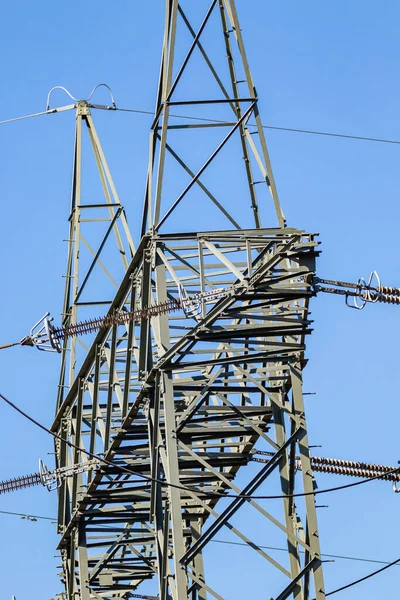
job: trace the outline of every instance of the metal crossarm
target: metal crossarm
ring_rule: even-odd
[[[306,461],[304,422],[298,418],[297,404],[291,409],[290,384],[298,371],[290,366],[302,363],[305,336],[311,331],[306,307],[313,292],[310,282],[318,245],[313,236],[289,228],[283,233],[276,230],[228,231],[148,237],[128,272],[111,310],[137,309],[151,297],[162,304],[170,296],[178,297],[180,285],[203,292],[218,288],[214,283],[223,280],[234,292],[202,307],[206,310],[200,321],[186,316],[183,310],[158,314],[150,320],[111,325],[99,331],[74,384],[58,412],[53,429],[60,433],[70,421],[71,441],[79,441],[87,448],[138,473],[131,476],[109,466],[82,481],[79,476],[62,483],[59,493],[62,502],[60,550],[68,563],[76,528],[84,528],[89,541],[93,535],[113,551],[113,563],[106,558],[92,562],[89,542],[86,555],[91,589],[105,597],[120,590],[133,590],[149,577],[157,577],[162,598],[162,582],[173,582],[177,568],[182,571],[187,588],[198,585],[199,561],[206,567],[206,546],[194,552],[207,520],[220,519],[214,492],[239,491],[234,481],[243,468],[248,468],[255,442],[261,442],[278,452],[276,469],[262,467],[258,482],[275,478],[284,493],[295,484],[288,474],[296,471],[295,456],[301,454]],[[305,544],[288,515],[286,521],[273,520],[294,547],[306,548],[314,556],[320,556],[316,537]],[[301,559],[289,569],[260,549],[256,551],[285,578],[301,572]],[[287,419],[300,432],[286,442],[283,424]],[[231,531],[251,546],[251,539],[242,529],[229,521]],[[163,479],[190,489],[176,492],[160,483]],[[123,568],[128,556],[135,557],[139,569]],[[250,502],[260,517],[271,520],[256,502]],[[252,286],[237,287],[251,273]],[[192,277],[193,271],[204,272],[203,281]],[[129,386],[128,405],[124,404],[127,381]],[[58,455],[68,457],[61,444]],[[316,509],[311,501],[305,514]],[[146,483],[138,474],[154,478]],[[235,254],[231,267],[225,259]],[[154,265],[153,275],[147,271],[149,263]],[[316,576],[320,566],[312,561]],[[142,288],[146,280],[149,287],[146,293]],[[292,445],[299,447],[292,458]],[[139,352],[142,347],[149,348],[146,354]],[[165,579],[160,572],[174,575]],[[140,296],[136,291],[140,280]]]

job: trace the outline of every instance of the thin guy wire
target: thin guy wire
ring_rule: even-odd
[[[267,125],[261,126],[266,129],[299,133],[322,136],[333,137],[363,141],[400,145],[400,140],[396,140],[364,136],[360,136],[330,132],[326,132],[322,131],[292,128]],[[221,120],[182,115],[170,114],[170,117],[186,119],[211,123],[225,123],[225,121]],[[150,111],[123,108],[115,107],[117,111],[134,113],[150,115],[154,116],[154,112]],[[247,127],[257,127],[256,124],[247,123]]]
[[[358,562],[362,562],[378,564],[388,565],[392,566],[392,564],[386,561],[341,555],[321,553],[321,557],[334,558],[344,560],[350,560]],[[19,513],[0,510],[0,514],[29,518],[31,517],[37,520],[47,520],[56,523],[56,517],[51,517],[35,515],[27,513]],[[237,542],[215,539],[210,542],[228,545],[235,545],[249,548],[248,544]],[[257,544],[258,548],[264,549],[287,552],[286,548],[268,546]],[[101,526],[107,528],[112,528],[105,525]]]
[[[57,108],[52,109],[27,115],[21,116],[0,121],[0,125],[6,124],[22,120],[24,120],[48,114],[53,114],[58,112]],[[72,107],[68,110],[72,110],[73,107]]]
[[[150,482],[158,483],[163,486],[181,490],[186,492],[198,494],[212,498],[228,498],[249,500],[254,499],[260,500],[283,499],[298,497],[312,496],[323,494],[359,486],[361,485],[382,478],[382,473],[374,477],[349,484],[334,487],[310,492],[297,493],[284,495],[262,495],[228,494],[203,491],[175,484],[136,472],[132,470],[94,454],[63,438],[55,432],[53,432],[29,415],[16,405],[0,393],[0,398],[4,401],[16,411],[38,427],[55,438],[65,443],[70,447],[75,449],[100,462],[118,469],[123,472],[140,477]],[[385,473],[387,475],[400,471],[400,466]]]

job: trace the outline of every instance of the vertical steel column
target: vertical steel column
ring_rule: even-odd
[[[69,221],[68,251],[65,289],[62,316],[63,325],[72,325],[77,322],[81,304],[95,306],[100,304],[104,307],[108,304],[103,298],[82,302],[82,294],[92,280],[95,267],[102,271],[107,279],[116,287],[119,286],[100,258],[109,237],[114,236],[116,247],[116,254],[122,262],[124,271],[128,268],[134,251],[134,246],[125,215],[102,148],[87,102],[79,101],[76,106],[76,123],[71,202]],[[95,160],[105,202],[84,202],[82,198],[82,177],[83,173],[82,154],[82,141],[84,128],[88,133],[90,144]],[[61,405],[74,380],[77,363],[77,340],[73,338],[65,343],[62,352],[57,407]],[[100,243],[95,235],[93,243],[85,237],[83,225],[91,232],[87,223],[91,223],[94,230],[95,223],[109,220],[110,224]],[[81,262],[83,249],[93,258],[90,266],[82,268]],[[87,218],[87,211],[98,214]],[[104,219],[104,210],[108,210],[108,219]],[[92,247],[92,243],[98,245],[97,251]]]
[[[255,227],[261,227],[257,200],[255,186],[250,159],[248,144],[245,134],[246,124],[240,124],[240,135],[244,161],[252,208],[254,216]],[[230,31],[228,25],[224,7],[224,2],[220,0],[219,5],[221,18],[222,28],[224,34],[226,51],[226,55],[228,63],[232,89],[233,93],[233,98],[240,98],[240,94],[239,85],[235,68],[232,46],[230,39]],[[235,113],[235,117],[240,120],[242,116],[241,102],[236,101],[232,107]],[[249,90],[249,94],[255,101],[255,89],[248,86]]]
[[[255,107],[254,116],[257,126],[257,131],[262,149],[263,159],[265,167],[265,177],[273,200],[278,221],[280,227],[284,227],[286,223],[285,218],[280,203],[273,173],[272,167],[267,146],[265,135],[257,105]],[[252,77],[246,53],[241,29],[235,4],[235,0],[222,0],[229,16],[234,36],[236,37],[244,69],[248,90],[250,94],[256,95],[256,89]]]
[[[162,68],[163,78],[160,87],[161,95],[160,100],[160,104],[157,109],[158,113],[157,118],[157,122],[162,117],[161,137],[160,141],[158,167],[158,175],[155,192],[154,218],[152,221],[152,227],[158,223],[160,218],[162,189],[163,185],[166,149],[166,144],[169,120],[170,107],[167,101],[170,95],[170,92],[174,62],[176,30],[179,0],[167,0],[166,22],[163,53],[163,60]]]
[[[123,208],[118,195],[86,101],[78,101],[76,105],[76,118],[71,203],[69,219],[68,251],[62,319],[63,325],[76,324],[82,306],[107,306],[113,299],[101,297],[82,303],[82,293],[88,283],[92,281],[96,266],[114,286],[119,286],[102,260],[102,252],[109,237],[113,237],[115,241],[115,258],[122,261],[123,270],[127,269],[132,259],[134,248]],[[90,432],[89,451],[95,453],[98,436],[98,418],[102,419],[100,406],[101,370],[107,360],[101,344],[97,347],[94,378],[87,380],[80,378],[76,379],[77,366],[77,338],[65,342],[62,352],[57,402],[57,411],[62,407],[69,392],[74,385],[78,388],[79,401],[66,414],[62,421],[60,433],[63,439],[70,439],[79,446],[84,443],[83,435]],[[85,600],[91,598],[89,590],[88,563],[85,522],[72,527],[69,544],[62,549],[63,564],[66,575],[65,582],[68,600]],[[79,474],[62,482],[58,492],[58,532],[63,534],[71,520],[71,506],[74,511],[82,496],[82,476]],[[83,161],[82,146],[84,131],[87,131],[91,149],[93,153],[104,197],[104,202],[82,198],[82,181]],[[117,339],[115,335],[111,345],[111,363],[110,374],[105,433],[110,440],[113,405],[112,395],[114,383]],[[63,467],[81,462],[82,456],[78,449],[69,450],[66,442],[55,440],[57,467]],[[84,415],[85,394],[88,389],[92,395],[89,432],[85,432]],[[109,220],[109,226],[102,238],[95,234],[97,224]],[[89,265],[81,260],[83,248],[89,258]],[[90,472],[86,478],[89,486],[94,475]],[[129,374],[127,390],[129,395]],[[128,397],[125,402],[127,410]]]
[[[295,541],[297,537],[296,526],[296,512],[294,498],[287,497],[283,501],[286,527],[288,534],[287,538],[288,552],[291,573],[293,580],[297,577],[301,570],[299,548]],[[279,448],[285,445],[287,436],[285,429],[284,412],[281,407],[286,398],[286,394],[275,394],[271,397],[274,420],[274,424],[276,435],[276,442]],[[289,495],[294,492],[291,483],[290,471],[287,454],[286,452],[281,460],[279,469],[280,471],[281,489],[283,495]],[[301,586],[297,585],[292,596],[296,600],[303,600]]]
[[[310,560],[315,559],[312,568],[315,584],[316,600],[324,600],[325,596],[324,589],[324,584],[321,560],[321,554],[316,511],[315,498],[312,494],[314,490],[314,478],[311,466],[306,421],[304,401],[302,387],[302,372],[300,363],[290,365],[293,401],[293,411],[296,416],[298,426],[302,429],[303,433],[298,442],[302,474],[304,492],[309,495],[305,495],[305,501],[307,517],[306,530],[308,534],[308,543],[310,547]],[[308,589],[303,597],[308,600]]]
[[[78,557],[79,573],[80,595],[80,600],[90,600],[91,596],[89,589],[89,578],[88,563],[87,548],[85,527],[85,523],[80,523],[78,530]]]
[[[178,456],[178,447],[176,429],[175,408],[172,373],[168,372],[161,372],[160,387],[160,399],[164,415],[165,438],[164,443],[162,462],[166,478],[170,483],[176,486],[180,486]],[[187,600],[187,581],[185,569],[180,560],[184,553],[183,521],[182,517],[181,496],[180,490],[175,487],[170,486],[167,491],[170,516],[170,530],[166,533],[168,541],[171,534],[173,554],[175,596],[174,600]],[[165,266],[157,253],[155,270],[156,280],[156,297],[159,304],[167,301],[166,272]],[[168,314],[163,314],[158,317],[161,352],[166,352],[170,347],[170,340]]]
[[[205,577],[203,556],[201,551],[196,554],[191,565],[193,571],[196,577],[197,581],[203,582],[205,583]],[[191,600],[207,600],[207,593],[205,585],[198,584],[196,584],[191,587],[193,587],[192,596]],[[201,534],[203,523],[202,519],[199,519],[190,525],[191,533],[192,538],[194,543],[198,540]]]
[[[168,522],[168,509],[163,504],[163,490],[161,484],[159,483],[161,474],[160,455],[160,448],[162,441],[159,422],[160,418],[160,378],[158,374],[154,388],[149,392],[148,421],[150,461],[150,474],[152,478],[150,504],[150,518],[154,525],[154,530],[156,551],[158,572],[158,589],[160,598],[166,598],[168,582],[168,543],[169,539]],[[166,533],[163,531],[166,527]]]
[[[66,276],[68,280],[71,280],[71,286],[67,280],[68,290],[71,290],[69,294],[68,302],[64,307],[63,322],[68,321],[69,325],[77,322],[77,308],[74,301],[79,289],[79,261],[80,239],[80,227],[81,183],[82,161],[82,116],[88,108],[81,104],[77,107],[76,120],[76,152],[74,170],[74,181],[73,204],[70,218],[71,222],[70,239],[68,243],[72,245],[71,270],[67,272]],[[76,340],[72,339],[70,343],[69,352],[69,386],[74,379],[76,354]],[[65,354],[67,350],[64,346],[63,350]],[[63,386],[64,382],[60,383]]]

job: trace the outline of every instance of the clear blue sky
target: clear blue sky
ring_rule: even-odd
[[[260,0],[236,0],[265,124],[400,139],[399,35],[400,5],[396,0],[382,2],[338,0],[334,3]],[[98,82],[111,84],[118,105],[146,110],[154,108],[164,11],[164,1],[140,2],[133,0],[81,4],[19,1],[2,5],[0,48],[2,59],[0,120],[44,109],[48,89],[60,83],[78,97],[85,97]],[[398,262],[399,197],[398,180],[400,148],[396,146],[271,131],[267,136],[278,190],[289,225],[320,233],[322,255],[318,265],[320,276],[354,281],[377,268],[385,285],[400,285]],[[57,316],[61,309],[67,231],[74,120],[73,113],[43,117],[0,127],[0,193],[3,214],[0,224],[1,280],[0,311],[1,343],[21,338],[47,308]],[[307,397],[310,443],[323,445],[315,454],[395,465],[400,458],[398,432],[400,412],[397,374],[400,308],[381,305],[369,306],[361,313],[347,309],[339,298],[326,296],[312,302],[315,330],[308,343],[309,364],[305,376],[306,390],[318,393]],[[322,552],[391,561],[398,558],[398,520],[400,496],[392,493],[390,484],[378,482],[321,498],[330,508],[318,510]],[[9,600],[14,593],[18,600],[47,600],[61,589],[56,574],[55,550],[57,539],[51,523],[29,522],[0,514],[1,539],[0,557],[1,597]],[[143,196],[150,116],[96,113],[95,119],[119,192],[131,223],[135,224]],[[0,390],[48,425],[53,419],[59,358],[21,347],[0,354]],[[38,458],[53,450],[51,440],[1,404],[0,479],[36,471]],[[51,516],[56,514],[56,495],[38,488],[1,497],[0,509]],[[395,600],[399,567],[394,567],[376,578],[339,595],[340,600],[350,600],[362,594],[366,600]],[[326,590],[333,589],[375,569],[373,564],[338,560],[325,565]],[[230,598],[269,598],[268,580],[261,595],[247,583],[234,582]],[[343,479],[319,475],[320,488],[343,483]],[[249,549],[231,555],[247,564],[253,559]],[[53,99],[63,105],[68,100],[60,95]]]

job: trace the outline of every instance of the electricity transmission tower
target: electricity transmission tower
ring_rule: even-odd
[[[157,596],[161,600],[198,600],[231,598],[236,583],[249,575],[235,562],[224,577],[212,542],[222,528],[250,548],[263,579],[258,597],[303,600],[325,597],[302,384],[306,335],[311,332],[308,311],[317,254],[315,235],[285,226],[259,114],[257,93],[251,75],[234,0],[214,0],[210,3],[168,0],[155,116],[151,127],[149,161],[139,244],[135,247],[86,102],[77,103],[74,169],[63,325],[73,325],[80,318],[93,315],[93,307],[103,305],[100,312],[131,311],[223,287],[228,292],[188,314],[182,310],[100,329],[86,346],[73,337],[64,342],[56,416],[52,428],[63,440],[55,442],[58,469],[89,460],[81,449],[103,457],[112,464],[62,481],[59,491],[58,527],[67,600],[82,600]],[[81,185],[85,174],[82,146],[86,128],[98,173],[102,197]],[[279,560],[258,545],[285,540],[287,551]],[[254,449],[273,453],[267,463],[254,462]],[[251,497],[262,494],[286,496],[269,504]]]

